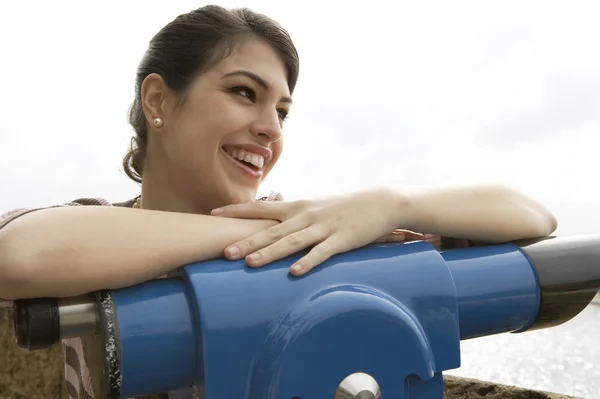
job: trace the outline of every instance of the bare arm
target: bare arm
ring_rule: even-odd
[[[402,214],[398,216],[398,220],[408,220],[408,226],[402,225],[403,228],[435,234],[440,236],[462,238],[489,243],[501,243],[521,239],[547,236],[556,230],[557,224],[556,218],[541,204],[526,196],[508,187],[495,185],[485,186],[421,189],[412,189],[407,192],[404,187],[397,196],[401,203],[398,208]]]
[[[11,300],[32,297],[61,297],[72,296],[103,289],[119,288],[143,282],[160,276],[188,263],[222,257],[223,249],[228,245],[271,226],[277,222],[266,220],[244,220],[116,207],[95,206],[50,208],[30,213],[16,219],[0,230],[0,298]]]

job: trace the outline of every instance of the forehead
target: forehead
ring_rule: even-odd
[[[219,79],[223,76],[229,73],[242,70],[250,72],[259,76],[267,82],[274,92],[283,96],[289,96],[289,91],[285,64],[277,53],[269,44],[262,40],[254,38],[249,38],[236,42],[225,58],[216,63],[209,73],[216,75]]]

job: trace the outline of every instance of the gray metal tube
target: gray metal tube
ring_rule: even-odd
[[[64,298],[58,299],[58,306],[60,337],[61,339],[99,334],[100,330],[100,322],[96,303],[93,296],[78,296],[80,297]]]

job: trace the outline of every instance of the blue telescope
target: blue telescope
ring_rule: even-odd
[[[460,367],[460,341],[493,334],[529,331],[559,325],[578,315],[592,300],[600,287],[600,236],[550,237],[550,238],[440,252],[426,242],[373,245],[335,256],[302,278],[289,276],[288,267],[304,253],[299,253],[260,269],[249,269],[241,262],[218,260],[186,265],[165,278],[118,290],[98,292],[77,298],[16,300],[14,313],[17,344],[28,349],[44,348],[64,338],[98,333],[104,343],[97,348],[104,362],[104,372],[98,377],[109,399],[155,393],[170,393],[172,399],[194,386],[201,398],[280,399],[413,398],[443,398],[443,371]]]

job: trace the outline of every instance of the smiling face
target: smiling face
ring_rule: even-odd
[[[261,40],[250,38],[241,41],[231,54],[197,77],[185,94],[184,100],[170,92],[159,77],[149,77],[142,90],[147,118],[151,121],[160,115],[165,123],[159,129],[150,124],[147,160],[144,167],[143,192],[144,207],[152,202],[150,208],[209,214],[211,209],[228,204],[254,201],[261,182],[274,167],[282,152],[282,126],[291,104],[285,65],[271,46]]]

